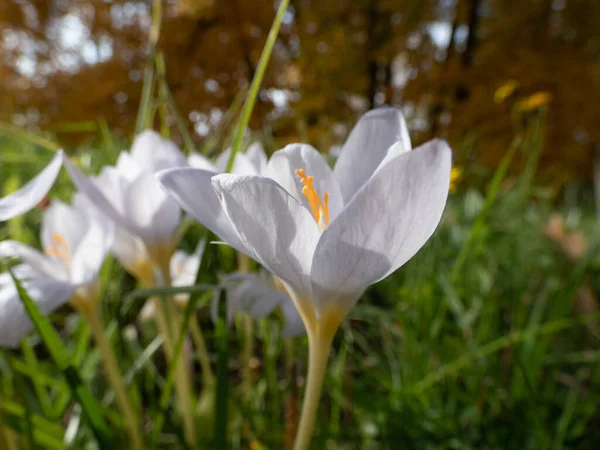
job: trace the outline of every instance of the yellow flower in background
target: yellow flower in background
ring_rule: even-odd
[[[513,94],[518,86],[518,82],[513,79],[509,80],[495,91],[494,96],[494,101],[497,103],[502,103],[509,97]]]
[[[462,168],[457,166],[453,166],[450,173],[450,192],[455,192],[457,189],[457,187],[463,176],[463,170]]]
[[[552,99],[552,94],[547,91],[538,91],[523,100],[519,101],[516,106],[517,111],[522,112],[528,112],[536,110],[540,108],[549,104]]]

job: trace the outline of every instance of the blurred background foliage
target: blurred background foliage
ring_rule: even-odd
[[[600,139],[600,117],[594,110],[600,95],[600,3],[594,0],[294,0],[286,16],[251,123],[253,129],[267,128],[279,146],[291,141],[306,140],[324,151],[341,142],[360,112],[385,103],[403,106],[416,144],[437,135],[446,137],[454,146],[459,164],[477,163],[492,168],[501,160],[512,137],[522,127],[527,115],[541,108],[548,108],[539,178],[547,186],[560,187],[573,178],[590,178]],[[97,138],[98,121],[127,136],[133,131],[149,52],[148,37],[151,24],[152,1],[106,0],[3,0],[0,4],[0,119],[18,125],[52,131],[63,146]],[[200,143],[216,131],[237,94],[249,85],[277,5],[271,0],[168,0],[163,4],[158,51],[164,55],[168,87],[195,143]],[[172,137],[182,143],[184,137],[175,131]]]

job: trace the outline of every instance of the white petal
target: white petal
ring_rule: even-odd
[[[274,153],[269,161],[267,174],[282,186],[295,198],[310,210],[309,202],[302,193],[304,185],[300,182],[300,178],[294,171],[298,169],[303,169],[307,176],[313,176],[313,184],[317,193],[323,202],[324,193],[329,194],[329,209],[330,223],[339,213],[343,207],[343,200],[340,187],[331,169],[319,152],[309,145],[303,144],[291,144]]]
[[[44,212],[40,233],[43,250],[47,253],[52,253],[52,250],[58,250],[72,256],[72,254],[79,245],[87,231],[89,226],[89,220],[84,212],[76,209],[57,199],[53,199],[51,204],[48,209]],[[58,239],[64,242],[57,241]]]
[[[190,255],[182,251],[176,251],[171,259],[170,268],[172,280],[172,284],[175,286],[189,286],[195,283],[197,275],[202,259],[202,255],[206,245],[206,241],[203,239],[198,244],[193,254]]]
[[[263,318],[280,304],[282,293],[269,286],[266,280],[254,273],[246,273],[236,272],[220,277],[220,286],[226,291],[227,311],[228,323],[232,323],[233,319],[238,312],[242,312],[247,314],[256,319]],[[213,321],[215,321],[219,298],[215,297],[213,299],[212,311]]]
[[[297,337],[306,334],[306,330],[302,319],[296,307],[291,299],[286,295],[284,299],[281,301],[280,306],[284,317],[285,323],[284,329],[282,331],[282,336],[287,337]]]
[[[401,154],[377,171],[365,186],[361,189],[333,223],[324,231],[315,253],[312,267],[313,293],[321,311],[328,302],[341,301],[349,309],[368,286],[380,280],[403,265],[422,247],[432,234],[440,221],[448,194],[451,163],[451,150],[445,142],[435,139],[410,152]]]
[[[87,197],[93,204],[97,208],[110,219],[123,226],[126,226],[123,217],[114,205],[101,190],[95,182],[88,178],[76,167],[70,162],[68,158],[65,158],[64,162],[73,182],[79,191]],[[120,187],[111,183],[110,192],[115,196],[120,195]]]
[[[0,199],[0,221],[5,221],[11,218],[27,212],[41,202],[52,186],[60,170],[63,159],[63,153],[60,149],[49,164],[35,177],[19,190]]]
[[[406,124],[403,116],[399,109],[386,107],[372,110],[363,115],[350,134],[335,165],[334,172],[341,188],[345,204],[349,201],[365,182],[369,179],[386,155],[389,148],[397,142],[402,140],[404,148],[411,148]]]
[[[238,310],[242,311],[257,319],[263,318],[279,305],[282,299],[282,293],[267,285],[265,280],[253,273],[239,274],[243,275],[243,279],[230,289],[228,289],[228,310],[233,310],[233,314]]]
[[[95,280],[98,276],[100,270],[113,244],[115,233],[115,227],[113,223],[106,219],[96,217],[88,219],[89,226],[78,246],[74,248],[71,272],[71,281],[74,283],[89,283]]]
[[[150,259],[144,243],[141,239],[122,227],[114,225],[112,244],[111,250],[115,255],[120,264],[129,270],[141,261],[146,261]],[[82,211],[92,220],[109,220],[105,215],[100,212],[86,196],[78,192],[73,196],[73,206]]]
[[[130,182],[134,181],[142,172],[143,170],[136,160],[126,151],[122,151],[119,155],[115,168],[111,167],[111,169],[115,169],[119,176],[126,180]]]
[[[252,161],[242,152],[237,152],[234,163],[232,168],[231,173],[242,175],[258,175],[259,173]],[[219,155],[216,161],[216,168],[218,173],[224,173],[231,154],[231,148],[229,148]]]
[[[245,153],[248,159],[254,166],[256,169],[258,175],[264,175],[267,167],[267,157],[264,150],[263,146],[258,142],[253,142],[248,148]]]
[[[182,208],[199,222],[218,236],[238,251],[246,252],[245,248],[238,237],[222,207],[211,185],[211,178],[216,174],[212,172],[191,168],[173,169],[159,172],[157,176],[165,189],[179,204]]]
[[[298,293],[310,297],[310,285],[308,279],[312,257],[320,232],[312,214],[283,188],[272,179],[255,176],[242,176],[222,174],[212,178],[213,185],[228,216],[250,255],[273,273],[296,289]]]
[[[152,130],[145,130],[136,137],[133,143],[130,153],[132,158],[142,169],[152,173],[171,168],[187,166],[187,161],[178,147],[171,141],[163,138],[156,132]]]
[[[120,264],[124,266],[129,272],[133,271],[139,263],[151,260],[144,242],[139,237],[132,234],[122,227],[116,227],[114,237],[114,241],[111,250],[116,257]]]
[[[216,166],[207,158],[199,153],[194,152],[189,155],[187,159],[189,166],[195,168],[201,169],[214,172],[217,172]]]
[[[136,232],[146,243],[150,244],[171,241],[181,220],[181,210],[175,201],[167,195],[154,175],[145,172],[135,180],[128,189],[126,200],[126,214],[125,218],[131,230]]]
[[[137,176],[133,176],[133,170],[127,177],[116,168],[111,166],[104,166],[99,175],[91,179],[94,184],[119,214],[119,217],[123,217],[126,211],[125,202],[126,197],[130,184],[143,172],[139,171]]]
[[[0,346],[9,347],[17,347],[21,339],[31,330],[33,326],[18,295],[16,288],[11,280],[11,284],[3,286],[0,290]],[[76,287],[69,283],[61,282],[47,278],[42,278],[22,283],[29,295],[37,304],[43,314],[48,315],[70,299]]]
[[[35,249],[22,243],[14,241],[7,240],[0,242],[0,258],[5,257],[10,257],[17,258],[30,266],[40,274],[57,279],[68,280],[68,273],[64,265],[52,259],[47,257]]]

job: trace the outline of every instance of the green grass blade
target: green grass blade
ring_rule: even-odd
[[[214,288],[214,285],[201,284],[203,285],[183,286],[174,287],[174,286],[154,288],[142,289],[135,290],[125,297],[125,301],[135,300],[141,298],[146,298],[154,296],[169,296],[184,293],[203,293]]]
[[[103,409],[84,383],[77,369],[72,363],[69,355],[60,338],[52,326],[47,317],[43,315],[35,303],[30,297],[14,274],[10,271],[13,280],[25,309],[55,363],[63,374],[74,396],[81,405],[83,413],[87,417],[89,425],[96,438],[101,449],[115,448],[112,439],[112,434],[104,419]]]
[[[156,45],[158,41],[160,34],[162,15],[162,0],[154,0],[152,7],[152,20],[149,35],[147,60],[144,75],[144,79],[141,98],[138,113],[135,130],[137,135],[145,129],[151,127],[153,114],[152,100],[154,91],[155,71],[154,67],[155,63]]]
[[[474,247],[478,238],[482,233],[488,213],[496,200],[500,191],[501,184],[505,177],[511,162],[522,141],[521,136],[516,136],[509,149],[502,160],[495,173],[490,184],[484,205],[476,219],[469,233],[452,269],[450,280],[453,285],[459,277],[469,254]]]
[[[217,365],[216,396],[215,415],[214,449],[222,450],[227,448],[227,437],[228,415],[229,393],[228,355],[229,349],[227,320],[224,314],[220,314],[216,323],[215,338],[218,350]]]
[[[240,119],[237,130],[234,136],[231,153],[226,168],[226,172],[230,172],[232,168],[237,153],[241,147],[244,133],[248,125],[266,70],[269,61],[275,44],[284,15],[288,7],[289,0],[282,0],[280,4],[274,21],[272,25],[256,69],[245,104],[242,110]]]

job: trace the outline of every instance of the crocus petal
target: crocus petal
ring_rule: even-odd
[[[292,300],[288,296],[283,296],[285,297],[280,303],[281,310],[283,314],[285,322],[282,332],[282,336],[287,337],[297,337],[306,334],[306,330],[302,319]]]
[[[198,153],[194,152],[189,155],[187,159],[189,166],[195,168],[201,169],[214,172],[217,172],[217,168],[209,159],[202,155]]]
[[[309,145],[303,144],[291,144],[273,154],[268,164],[267,174],[282,186],[295,198],[310,210],[308,200],[302,193],[303,185],[295,172],[298,168],[304,170],[307,176],[312,176],[315,190],[322,200],[325,193],[329,194],[329,221],[333,220],[343,208],[343,200],[340,187],[331,169],[319,152]]]
[[[112,169],[116,170],[120,177],[127,181],[132,182],[143,172],[142,168],[134,158],[126,151],[122,151],[119,155],[116,165],[113,167],[107,166]]]
[[[427,241],[439,223],[448,195],[451,164],[451,150],[445,142],[435,139],[410,152],[401,154],[377,171],[330,226],[323,233],[315,252],[311,274],[313,281],[313,294],[319,308],[323,309],[328,302],[341,301],[348,310],[369,285],[385,277],[408,261]]]
[[[134,231],[146,242],[150,244],[172,240],[181,218],[181,210],[177,204],[161,187],[155,176],[149,173],[143,173],[132,183],[127,192],[126,201],[127,214],[125,218],[129,224],[129,228]]]
[[[41,202],[52,186],[60,170],[63,159],[63,152],[59,150],[50,163],[35,177],[19,190],[0,199],[0,221],[4,221],[24,213],[31,209]]]
[[[68,276],[65,266],[52,259],[47,257],[32,247],[16,241],[7,240],[0,242],[0,257],[10,257],[19,259],[30,266],[39,273],[53,278],[67,280]]]
[[[116,257],[120,264],[124,266],[129,272],[134,272],[138,263],[151,260],[144,242],[140,238],[132,234],[122,227],[116,227],[115,230],[113,245],[111,250]]]
[[[89,283],[96,279],[113,243],[115,234],[115,228],[114,223],[106,219],[97,218],[89,220],[89,226],[85,235],[74,250],[71,272],[71,281],[74,283]]]
[[[179,204],[189,214],[235,249],[246,253],[245,247],[238,237],[222,207],[211,185],[211,179],[216,173],[192,168],[184,168],[182,169],[173,169],[160,172],[156,175],[164,188]]]
[[[310,284],[308,280],[312,256],[320,234],[316,221],[310,212],[284,189],[272,179],[258,176],[240,176],[228,174],[221,174],[212,178],[213,186],[219,197],[222,205],[250,255],[273,273],[297,290],[298,295],[310,297]]]
[[[410,148],[410,142],[408,132],[404,118],[399,109],[386,107],[372,110],[363,115],[351,132],[342,150],[334,168],[334,173],[340,185],[345,204],[349,201],[365,182],[369,179],[386,155],[390,147],[398,141],[402,141],[405,147]]]
[[[182,251],[175,251],[170,262],[170,269],[173,286],[188,286],[194,284],[201,262],[203,253],[206,245],[206,240],[202,239],[198,244],[193,254],[190,255]]]
[[[250,162],[254,165],[259,175],[264,175],[267,167],[267,157],[264,150],[263,146],[258,142],[253,142],[248,148],[245,153]]]
[[[110,166],[104,166],[99,175],[92,179],[94,184],[118,213],[120,218],[126,216],[126,208],[125,203],[126,195],[130,185],[142,173],[141,171],[131,172],[126,176],[117,168]],[[94,204],[94,208],[101,211],[101,208],[97,208]],[[132,173],[138,173],[134,177]],[[107,215],[104,211],[103,214]]]
[[[66,158],[64,162],[73,182],[79,191],[85,195],[92,203],[98,209],[109,218],[119,224],[125,226],[123,218],[121,214],[94,182],[86,176]]]
[[[40,234],[42,246],[44,251],[51,254],[57,251],[64,253],[67,258],[71,256],[88,230],[89,222],[86,215],[83,211],[76,209],[57,199],[54,199],[49,207],[44,213]]]
[[[152,130],[145,130],[135,138],[130,151],[132,159],[144,170],[153,173],[166,169],[187,166],[187,161],[178,147],[171,141],[163,138],[156,132]]]
[[[274,289],[270,283],[262,277],[254,273],[239,273],[230,278],[238,281],[233,283],[232,288],[228,290],[228,301],[230,305],[233,305],[233,309],[243,311],[257,319],[264,317],[276,308],[286,296],[281,292]]]
[[[128,269],[134,267],[138,262],[147,260],[150,258],[144,243],[140,238],[132,234],[124,228],[119,226],[114,226],[114,236],[112,246],[112,251],[115,255],[120,263]],[[100,212],[85,195],[78,192],[73,196],[73,206],[79,210],[84,212],[91,220],[107,220],[105,215]]]
[[[21,339],[31,330],[33,326],[18,295],[15,284],[11,280],[10,284],[3,286],[0,290],[0,346],[17,348]],[[37,304],[43,315],[48,315],[68,301],[77,287],[69,283],[57,281],[49,278],[30,280],[22,283],[29,295]]]

